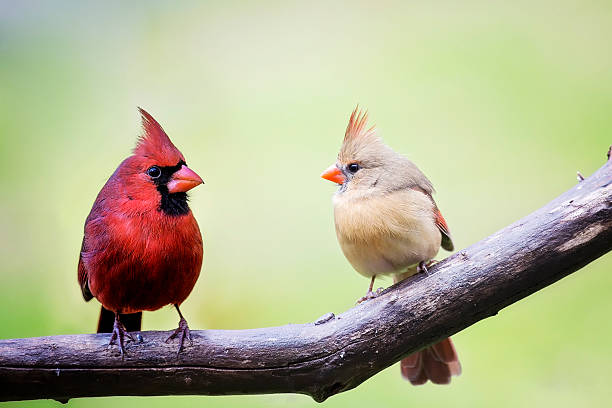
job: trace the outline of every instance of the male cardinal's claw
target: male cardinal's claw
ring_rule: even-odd
[[[114,344],[117,339],[120,352],[122,359],[126,353],[125,348],[125,338],[131,341],[135,341],[134,337],[128,332],[123,324],[116,318],[113,327],[113,331],[111,335],[111,339],[108,345],[107,349],[111,349]]]
[[[191,337],[189,328],[186,320],[181,317],[178,328],[167,338],[165,342],[167,343],[171,340],[178,336],[179,336],[179,347],[177,355],[182,351],[185,338],[189,341],[190,345],[194,345],[193,344]]]

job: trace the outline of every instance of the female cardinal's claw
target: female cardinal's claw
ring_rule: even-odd
[[[357,304],[359,304],[367,300],[372,299],[376,297],[382,293],[384,289],[382,287],[378,288],[375,292],[372,291],[376,276],[375,274],[374,276],[372,276],[370,284],[367,292],[365,296],[357,300]]]
[[[194,345],[193,344],[191,337],[189,328],[186,320],[182,317],[181,317],[178,328],[167,338],[165,342],[167,343],[171,340],[178,336],[179,336],[179,348],[176,354],[178,354],[182,351],[185,338],[189,341],[190,345]]]
[[[421,261],[417,266],[417,272],[419,273],[423,273],[428,274],[429,272],[428,268],[439,262],[435,260],[431,260],[427,262],[423,261]]]
[[[424,273],[427,275],[429,272],[427,266],[424,261],[421,261],[417,266],[417,272],[420,273]]]
[[[374,298],[378,296],[383,292],[384,288],[380,287],[375,292],[369,291],[367,292],[365,296],[359,299],[358,299],[356,303],[359,304],[363,302]]]

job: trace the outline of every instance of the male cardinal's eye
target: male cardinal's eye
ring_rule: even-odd
[[[161,171],[157,166],[153,166],[147,170],[147,173],[151,178],[156,179],[160,177],[161,175]]]
[[[358,164],[356,163],[352,163],[348,165],[348,170],[352,173],[356,173],[359,169],[360,168]]]

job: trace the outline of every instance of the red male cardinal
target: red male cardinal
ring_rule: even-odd
[[[100,191],[85,222],[84,235],[78,267],[78,280],[85,300],[98,299],[102,305],[97,333],[112,333],[109,346],[117,340],[122,357],[124,353],[124,337],[134,340],[128,331],[140,331],[143,310],[152,311],[172,303],[180,316],[179,326],[167,341],[179,336],[179,353],[182,349],[184,339],[191,341],[188,325],[178,308],[194,287],[200,272],[203,254],[202,237],[197,223],[188,205],[186,192],[204,181],[186,165],[184,157],[154,118],[141,108],[144,135],[140,137],[132,155],[122,162]]]
[[[360,113],[356,107],[351,116],[337,162],[323,173],[322,177],[341,185],[333,199],[335,224],[338,241],[347,259],[359,273],[371,279],[368,293],[360,301],[376,296],[379,292],[371,293],[377,275],[393,275],[394,283],[426,269],[425,263],[433,259],[441,246],[446,250],[453,251],[453,245],[447,225],[432,197],[434,190],[431,183],[415,164],[386,145],[376,134],[374,127],[367,128],[367,113]],[[401,374],[414,385],[424,384],[429,380],[437,384],[448,384],[452,376],[461,374],[461,367],[452,341],[448,338],[436,344],[404,358],[401,362]]]

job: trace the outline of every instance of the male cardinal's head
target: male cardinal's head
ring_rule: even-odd
[[[425,177],[415,165],[408,159],[387,146],[376,133],[374,126],[367,128],[368,112],[361,112],[357,106],[352,113],[346,130],[344,139],[336,163],[325,170],[321,177],[334,182],[340,185],[339,194],[348,191],[371,194],[387,192],[416,185],[416,180]],[[431,193],[433,188],[427,179],[427,192]]]
[[[145,201],[145,209],[155,209],[163,212],[168,215],[183,215],[189,213],[186,192],[196,186],[203,183],[202,179],[193,171],[187,167],[184,156],[173,144],[158,122],[148,113],[143,109],[139,108],[142,118],[143,134],[139,139],[132,156],[128,157],[119,167],[115,174],[121,181],[120,187],[124,190],[119,194],[124,194],[129,201]],[[138,210],[134,211],[142,211],[143,206],[137,206]]]

